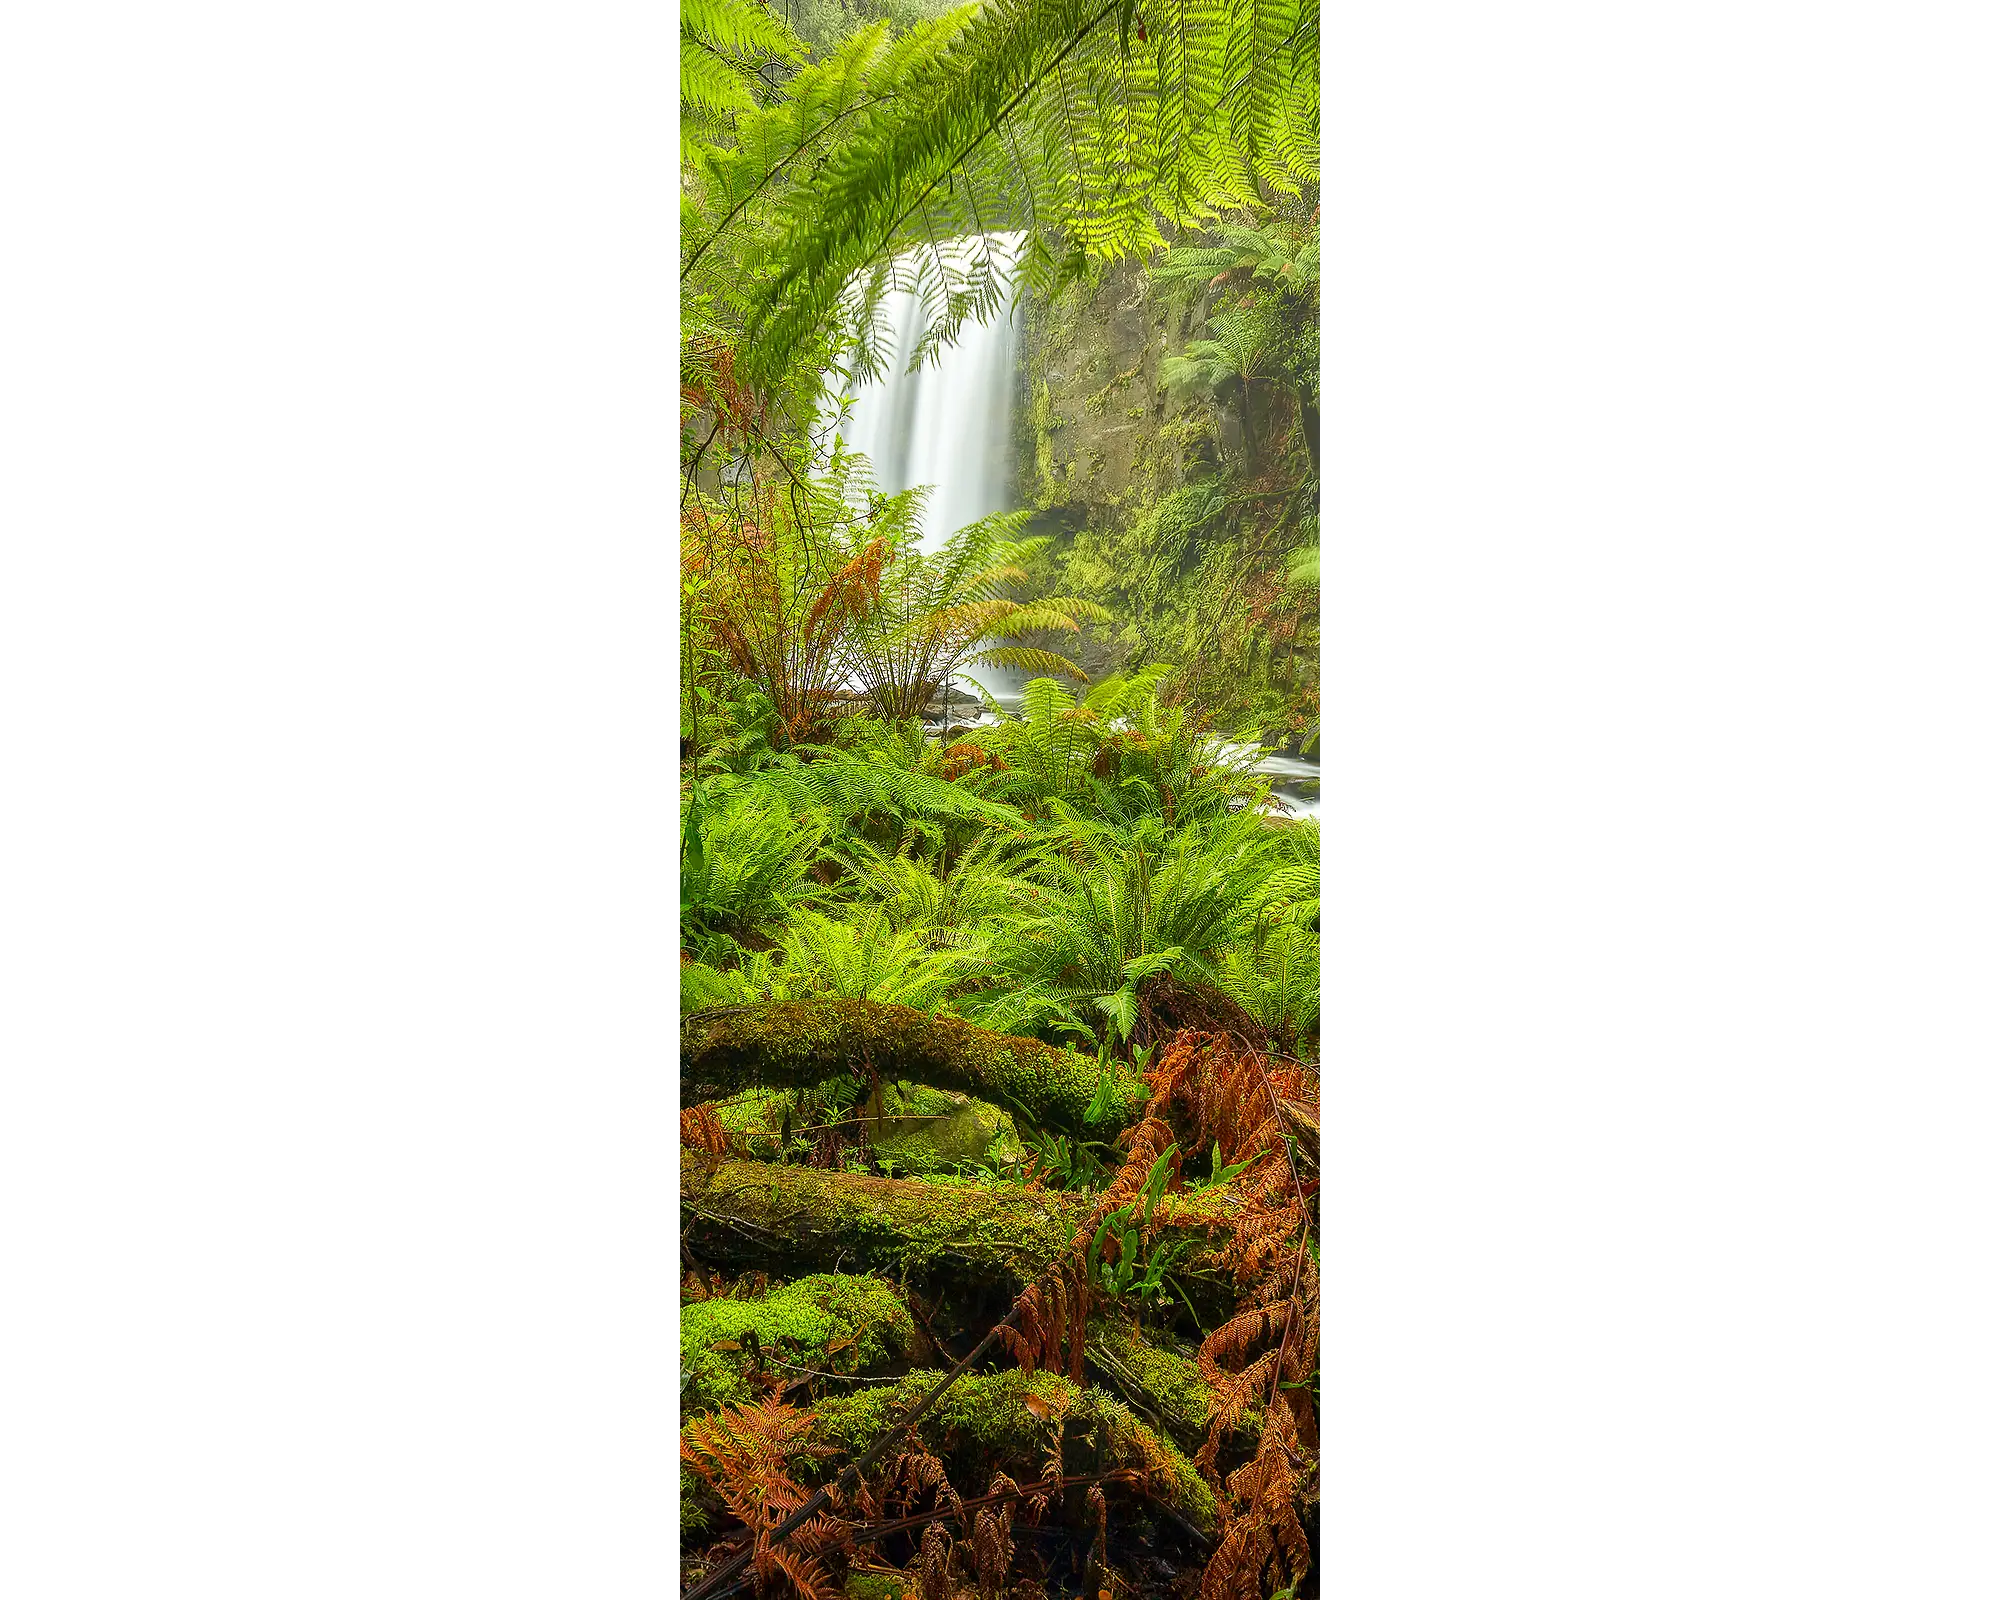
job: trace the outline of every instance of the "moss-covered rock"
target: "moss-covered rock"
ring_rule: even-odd
[[[716,1009],[696,1014],[683,1023],[681,1041],[682,1104],[724,1100],[744,1090],[805,1086],[836,1078],[903,1080],[976,1096],[1034,1127],[1080,1132],[1099,1089],[1100,1069],[1096,1058],[1036,1041],[989,1032],[954,1018],[931,1016],[916,1008],[868,1001],[826,998]],[[1092,1127],[1099,1138],[1115,1132],[1134,1119],[1147,1098],[1142,1080],[1127,1068],[1114,1063],[1110,1114]]]
[[[755,1363],[748,1347],[750,1333],[766,1355],[843,1375],[873,1373],[910,1356],[915,1323],[890,1286],[874,1277],[821,1274],[798,1279],[773,1289],[760,1299],[719,1298],[683,1306],[680,1327],[683,1409],[689,1413],[710,1410],[726,1402],[749,1401],[756,1395],[745,1376]]]
[[[925,1446],[943,1459],[963,1492],[977,1492],[1000,1469],[1022,1482],[1037,1476],[1060,1429],[1065,1473],[1080,1474],[1127,1466],[1146,1470],[1153,1492],[1182,1517],[1205,1532],[1215,1526],[1216,1506],[1211,1492],[1184,1453],[1137,1418],[1120,1400],[1098,1388],[1080,1388],[1058,1373],[1007,1371],[962,1377],[916,1426]],[[820,1403],[810,1443],[835,1450],[817,1469],[829,1477],[846,1461],[868,1449],[906,1408],[937,1382],[941,1374],[920,1371],[895,1384]],[[1041,1403],[1036,1410],[1027,1405],[1031,1394]]]
[[[909,1591],[910,1580],[900,1573],[865,1571],[849,1573],[845,1581],[844,1592],[848,1600],[900,1600]]]
[[[1017,1159],[1024,1153],[1009,1116],[1000,1109],[973,1097],[915,1084],[906,1092],[890,1091],[885,1097],[889,1111],[882,1119],[867,1124],[868,1141],[876,1155],[904,1175],[921,1176],[951,1171],[964,1164],[993,1165]]]

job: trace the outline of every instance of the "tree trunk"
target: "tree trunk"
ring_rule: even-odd
[[[713,1101],[754,1088],[808,1087],[840,1076],[919,1083],[969,1094],[998,1107],[1029,1126],[1108,1139],[1135,1119],[1147,1096],[1143,1083],[1127,1066],[1112,1064],[1111,1109],[1095,1124],[1085,1120],[1100,1082],[1096,1059],[1035,1041],[988,1032],[955,1019],[929,1016],[916,1008],[856,1000],[825,999],[715,1008],[684,1020],[681,1038],[681,1095],[684,1106]]]

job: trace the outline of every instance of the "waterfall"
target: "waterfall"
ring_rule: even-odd
[[[852,404],[841,434],[848,447],[868,455],[877,489],[893,493],[921,484],[933,486],[921,524],[920,548],[933,553],[951,533],[983,516],[1010,509],[1013,470],[1012,403],[1015,385],[1016,323],[1007,311],[984,323],[964,323],[956,341],[918,371],[907,370],[927,323],[923,304],[915,292],[897,291],[885,297],[883,307],[892,337],[883,378],[851,388]],[[1272,755],[1257,764],[1294,815],[1316,817],[1320,813],[1318,761]],[[1017,709],[1029,673],[996,667],[964,668],[958,677],[976,681],[1001,705]],[[989,247],[1012,271],[1025,235],[999,234],[946,246],[960,255]],[[842,395],[828,395],[828,415],[837,409]]]
[[[1012,403],[1015,381],[1016,322],[1008,309],[979,324],[967,319],[954,342],[914,373],[907,368],[928,323],[918,294],[905,290],[886,295],[882,306],[894,335],[883,378],[852,388],[853,402],[841,434],[848,447],[868,455],[877,489],[893,493],[918,485],[932,486],[921,521],[920,549],[931,554],[956,530],[984,516],[1010,509],[1013,470]],[[1003,704],[1017,702],[1027,675],[991,666],[963,670]],[[959,252],[990,249],[1011,273],[1023,235],[1000,234],[956,243]]]

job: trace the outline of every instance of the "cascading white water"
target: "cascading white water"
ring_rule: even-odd
[[[885,297],[883,308],[895,338],[882,379],[856,386],[847,420],[839,432],[848,447],[868,455],[877,489],[893,493],[919,485],[931,486],[921,523],[920,549],[934,553],[951,533],[984,516],[1010,509],[1012,469],[1012,405],[1017,324],[1006,308],[986,322],[963,324],[955,341],[915,372],[907,370],[927,323],[924,305],[916,292],[898,290]],[[965,670],[1002,704],[1017,702],[1026,675],[991,666]],[[989,251],[1010,278],[1023,236],[1001,234],[956,243],[958,252]]]

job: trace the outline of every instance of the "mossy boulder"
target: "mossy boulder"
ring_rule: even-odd
[[[874,1277],[820,1274],[789,1282],[756,1299],[717,1298],[683,1306],[680,1327],[683,1410],[690,1414],[757,1397],[746,1375],[754,1368],[750,1334],[766,1356],[843,1375],[877,1372],[910,1356],[915,1323],[890,1285]]]
[[[886,1115],[866,1125],[869,1143],[878,1158],[891,1163],[904,1175],[919,1176],[951,1171],[963,1164],[995,1165],[1017,1163],[1025,1153],[1006,1112],[974,1097],[917,1084],[904,1091],[891,1089],[885,1096]]]

